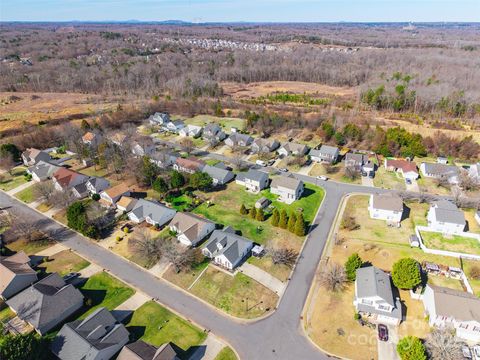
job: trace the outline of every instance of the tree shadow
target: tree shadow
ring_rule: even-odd
[[[407,206],[404,203],[403,207],[403,211],[402,216],[400,221],[402,222],[402,221],[406,220],[410,217],[411,209]]]

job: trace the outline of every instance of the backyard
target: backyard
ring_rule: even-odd
[[[463,236],[455,235],[445,235],[436,232],[432,232],[422,231],[421,234],[422,240],[425,246],[432,249],[446,250],[448,251],[457,252],[475,255],[480,255],[480,240]]]
[[[80,318],[84,318],[94,311],[96,309],[100,307],[104,307],[110,310],[114,309],[133,295],[135,291],[119,280],[105,272],[101,272],[91,276],[80,288],[81,291],[85,297],[88,310],[82,314]]]
[[[245,127],[245,120],[240,118],[228,117],[219,117],[208,115],[198,115],[192,118],[185,119],[185,123],[192,125],[204,126],[210,123],[216,123],[220,125],[226,132],[230,132],[231,128],[234,127],[242,131]]]
[[[133,314],[131,319],[127,325],[127,329],[135,339],[141,339],[153,345],[158,346],[168,342],[172,342],[181,348],[186,351],[191,347],[201,344],[206,339],[206,333],[200,329],[153,301],[149,301],[136,310]]]

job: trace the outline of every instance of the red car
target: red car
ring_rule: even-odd
[[[388,341],[388,330],[387,326],[383,325],[384,324],[379,324],[377,328],[378,332],[378,336],[379,340],[384,341]]]

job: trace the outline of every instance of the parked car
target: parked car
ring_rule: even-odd
[[[372,171],[370,173],[369,171],[368,177],[372,179],[375,177],[375,173],[376,172]]]
[[[70,281],[80,276],[80,273],[76,272],[73,272],[69,273],[64,276],[63,275],[63,280],[66,282]]]
[[[412,180],[408,178],[406,179],[405,180],[405,181],[407,185],[411,185],[412,184]]]
[[[327,181],[328,179],[328,177],[322,175],[320,176],[315,177],[319,180]]]
[[[368,175],[366,171],[362,170],[361,173],[362,176],[365,177]]]
[[[463,346],[462,344],[462,353],[464,358],[467,359],[472,359],[472,353],[468,345],[464,344]]]
[[[389,337],[388,336],[388,330],[387,326],[386,326],[382,324],[378,324],[377,331],[378,329],[378,336],[379,340],[384,341],[388,341]]]
[[[475,360],[480,360],[480,345],[476,345],[475,346],[474,345],[472,349],[473,355]]]
[[[285,168],[280,168],[279,171],[284,172],[288,172],[289,170]]]
[[[265,161],[261,160],[256,160],[256,165],[262,166],[263,167],[267,166],[267,163]]]
[[[275,163],[275,159],[270,159],[272,160],[269,160],[267,164],[269,165],[267,166],[271,166]]]
[[[312,160],[311,159],[307,159],[304,164],[304,166],[308,166],[312,164]]]

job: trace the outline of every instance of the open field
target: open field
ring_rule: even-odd
[[[480,241],[477,239],[469,238],[457,235],[444,236],[443,234],[434,232],[430,232],[422,231],[421,234],[423,242],[428,248],[458,252],[476,255],[480,255]]]
[[[174,314],[154,301],[149,301],[136,310],[126,327],[135,340],[140,339],[155,346],[159,346],[168,342],[172,342],[186,351],[191,347],[201,344],[206,338],[206,333],[190,323]]]
[[[64,250],[54,255],[49,257],[48,260],[40,264],[37,268],[46,273],[51,273],[56,272],[63,276],[71,272],[77,272],[85,268],[90,264],[88,261],[77,255],[72,251],[68,250]]]
[[[114,309],[133,295],[135,291],[122,282],[105,272],[101,272],[91,276],[80,288],[87,302],[90,302],[90,306],[86,312],[81,315],[81,318],[85,318],[96,309],[100,307],[104,307],[110,310]]]
[[[219,117],[208,115],[197,115],[196,117],[190,118],[185,119],[185,123],[193,125],[204,126],[209,123],[216,123],[220,125],[225,131],[230,132],[232,127],[242,130],[245,128],[245,120],[240,118],[230,117]]]
[[[278,296],[268,289],[254,280],[240,273],[233,276],[227,274],[210,266],[190,290],[195,295],[217,307],[231,315],[243,318],[255,318],[274,310],[278,299]]]

